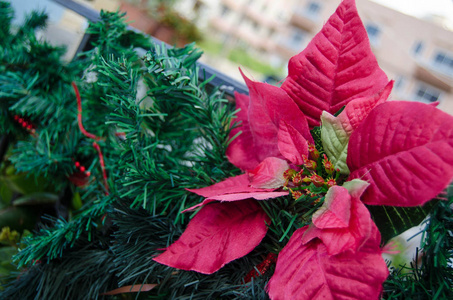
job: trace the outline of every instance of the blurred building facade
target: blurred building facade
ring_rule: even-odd
[[[453,31],[444,28],[441,24],[430,21],[415,18],[368,0],[356,0],[357,8],[369,35],[371,46],[381,67],[395,83],[391,99],[413,100],[428,103],[439,101],[439,108],[453,115]],[[276,66],[286,63],[290,57],[300,52],[320,29],[339,4],[341,0],[286,0],[282,1],[264,0],[180,0],[178,4],[181,12],[197,20],[200,27],[204,28],[223,42],[226,47],[244,47]]]

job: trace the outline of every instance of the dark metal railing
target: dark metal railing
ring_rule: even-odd
[[[220,87],[227,95],[233,96],[235,91],[246,94],[248,94],[248,90],[245,85],[204,63],[198,61],[198,65],[202,71],[200,73],[201,79],[209,78],[215,75],[214,79],[210,81],[211,85]],[[72,0],[51,0],[53,1],[85,18],[89,21],[94,22],[100,21],[99,12],[83,5]],[[85,34],[77,49],[76,54],[85,50],[89,45],[90,35],[86,33]],[[149,37],[156,43],[162,44],[163,42],[151,36]],[[138,31],[138,30],[130,26],[129,27],[130,30]],[[170,45],[166,44],[168,47],[172,47]]]

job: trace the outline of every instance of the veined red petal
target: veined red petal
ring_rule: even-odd
[[[204,200],[203,202],[196,205],[192,207],[185,209],[182,213],[196,209],[196,208],[204,206],[209,203],[219,201],[224,202],[229,202],[243,200],[247,199],[252,198],[256,200],[265,200],[285,196],[290,193],[287,191],[281,191],[277,192],[267,191],[263,189],[263,192],[255,192],[227,194],[221,195],[213,196]]]
[[[248,120],[248,108],[250,99],[248,95],[242,94],[235,92],[236,108],[241,110],[236,115],[237,117],[234,121],[240,123],[240,126],[231,130],[230,139],[239,134],[227,147],[226,154],[230,162],[237,167],[243,170],[249,170],[255,168],[259,163],[256,150],[254,145],[252,132],[251,132]]]
[[[288,191],[278,191],[274,188],[267,189],[263,188],[256,188],[251,186],[248,173],[228,178],[225,180],[210,186],[198,189],[186,189],[189,191],[197,194],[206,198],[203,202],[184,210],[183,212],[190,211],[214,201],[237,201],[252,198],[258,200],[263,200],[288,195]]]
[[[386,102],[392,90],[393,86],[393,81],[390,81],[385,87],[385,88],[371,97],[367,97],[355,99],[348,103],[345,108],[338,116],[338,118],[342,125],[345,131],[350,135],[360,124],[376,106],[385,102]]]
[[[304,165],[304,160],[303,156],[304,154],[307,158],[309,154],[308,147],[308,143],[301,133],[299,132],[292,126],[283,120],[280,121],[278,136],[278,147],[282,155],[289,161],[294,164],[299,165]]]
[[[225,203],[214,203],[203,207],[200,211],[190,222],[185,231],[179,239],[166,249],[166,251],[153,259],[162,264],[179,269],[196,271],[205,274],[212,274],[221,268],[226,264],[247,254],[251,251],[259,244],[266,234],[270,219],[258,203],[254,200],[246,200],[242,201]]]
[[[325,197],[324,203],[322,207],[315,212],[312,217],[313,224],[318,228],[322,229],[329,228],[344,228],[349,226],[350,217],[351,213],[351,197],[346,189],[342,187],[338,186],[332,186],[328,191]]]
[[[260,188],[273,189],[282,187],[286,180],[283,175],[285,171],[289,169],[288,163],[284,160],[274,157],[268,157],[261,162],[256,168],[248,172],[249,177],[251,186],[256,188]]]
[[[349,179],[359,178],[367,181],[371,184],[362,197],[364,203],[374,205],[410,206],[421,205],[433,198],[446,187],[453,180],[453,117],[439,110],[432,106],[420,103],[401,101],[390,101],[376,107],[362,123],[352,134],[349,142],[347,163],[351,172]]]
[[[251,186],[249,178],[247,174],[242,174],[237,176],[231,177],[207,187],[196,189],[186,189],[189,191],[197,194],[204,197],[210,198],[221,195],[230,194],[241,193],[260,192],[273,191],[276,189],[269,189],[255,188]]]
[[[364,182],[361,188],[358,184],[351,194],[345,187],[335,186],[331,188],[326,196],[326,201],[317,213],[313,214],[313,223],[305,233],[301,240],[304,245],[316,238],[321,239],[326,247],[329,254],[334,255],[347,251],[357,252],[366,244],[371,248],[378,249],[380,244],[380,235],[378,230],[372,219],[368,210],[359,198],[368,184]]]
[[[295,102],[306,117],[310,127],[319,126],[321,114],[324,110],[332,114],[336,113],[340,108],[356,98],[370,96],[380,91],[388,82],[387,76],[379,67],[370,47],[366,31],[358,14],[354,0],[344,0],[320,31],[303,51],[292,58],[289,63],[289,74],[282,87]]]
[[[280,125],[280,121],[283,120],[288,124],[295,128],[307,141],[314,143],[307,124],[305,117],[293,100],[289,97],[285,91],[277,87],[265,83],[255,82],[250,80],[243,74],[244,79],[249,89],[250,95],[250,103],[248,113],[248,117],[251,133],[253,137],[253,143],[257,157],[260,162],[267,157],[285,158],[280,153],[278,146],[278,130]]]
[[[322,242],[317,239],[305,245],[300,242],[308,227],[303,227],[295,232],[286,246],[279,254],[276,269],[267,287],[270,298],[274,300],[299,299],[303,300],[322,299],[363,299],[378,300],[382,291],[382,284],[388,276],[388,270],[380,250],[353,252],[348,251],[335,255],[330,255]]]

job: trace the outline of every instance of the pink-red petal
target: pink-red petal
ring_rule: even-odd
[[[212,274],[221,268],[226,264],[247,254],[251,251],[259,244],[266,234],[270,219],[255,200],[245,200],[243,201],[224,203],[214,203],[203,207],[200,211],[190,222],[185,231],[179,239],[167,248],[165,252],[154,258],[155,261],[168,266],[184,270],[190,270],[205,274]]]
[[[281,119],[295,128],[304,138],[313,144],[313,138],[312,138],[304,115],[298,107],[285,91],[277,87],[264,83],[256,82],[252,81],[243,75],[245,81],[249,89],[250,95],[250,103],[248,113],[250,127],[253,138],[253,141],[258,161],[262,161],[267,157],[273,157],[284,158],[280,153],[278,146],[278,131]]]
[[[322,242],[317,239],[305,245],[301,243],[301,239],[307,229],[305,226],[295,232],[286,246],[279,254],[276,269],[267,287],[270,298],[274,300],[288,300],[299,299],[303,300],[322,299],[366,299],[375,300],[379,299],[382,291],[382,284],[388,276],[388,270],[380,250],[367,252],[363,251],[357,252],[348,251],[335,255],[330,255]]]
[[[332,186],[328,191],[325,197],[324,203],[322,207],[315,212],[312,217],[312,221],[315,226],[320,229],[331,228],[342,228],[349,227],[349,224],[351,212],[351,197],[348,192],[348,190],[342,187],[338,186]]]
[[[325,245],[329,254],[334,255],[345,251],[349,249],[353,251],[358,251],[372,235],[376,226],[372,220],[368,210],[359,199],[352,199],[351,206],[351,217],[349,225],[347,228],[333,228],[321,229],[312,224],[302,240],[303,244],[307,243],[315,238],[321,239]]]
[[[313,222],[305,233],[301,241],[304,245],[316,238],[321,239],[326,247],[329,254],[334,255],[341,253],[348,250],[355,252],[360,250],[371,238],[374,242],[374,247],[378,249],[380,242],[380,235],[378,230],[371,218],[369,211],[359,198],[362,193],[352,193],[355,195],[351,197],[346,188],[338,186],[333,186],[333,192],[329,193],[327,201],[321,209],[321,213],[315,214]],[[340,220],[345,221],[348,216],[345,209],[350,207],[350,213],[347,227]]]
[[[228,146],[226,152],[227,157],[230,162],[237,167],[243,170],[247,170],[255,168],[259,163],[253,141],[253,136],[251,132],[248,120],[248,108],[250,99],[248,95],[241,94],[236,92],[235,95],[236,105],[236,109],[240,109],[240,111],[236,113],[237,118],[235,120],[236,123],[240,123],[239,126],[231,130],[230,139],[239,134]]]
[[[256,188],[251,186],[248,173],[228,178],[225,180],[210,186],[198,189],[186,189],[189,191],[197,194],[206,198],[203,202],[184,210],[183,212],[191,211],[214,201],[237,201],[252,198],[258,200],[263,200],[288,195],[288,191],[275,191],[275,188],[268,189],[262,188]]]
[[[340,108],[355,98],[370,96],[380,91],[388,82],[386,75],[379,67],[374,55],[371,51],[366,31],[358,14],[353,0],[343,0],[333,15],[329,19],[322,29],[312,40],[303,52],[290,59],[289,66],[289,74],[282,87],[295,102],[306,117],[310,127],[319,126],[321,114],[324,110],[332,114],[336,113]]]
[[[278,147],[281,154],[289,161],[294,164],[299,165],[304,165],[304,160],[303,155],[308,156],[308,143],[301,133],[299,132],[292,126],[283,120],[280,121],[278,136]]]
[[[256,168],[248,172],[250,183],[251,186],[257,188],[273,189],[282,187],[285,182],[285,179],[283,175],[285,171],[289,169],[288,163],[284,160],[274,157],[268,157],[261,162]]]
[[[251,198],[257,200],[265,200],[285,196],[290,193],[286,191],[281,191],[277,192],[267,191],[263,189],[263,192],[254,192],[240,193],[228,194],[213,196],[204,200],[203,202],[189,208],[185,209],[182,213],[194,210],[195,209],[204,206],[209,203],[218,201],[227,202],[237,201]]]
[[[249,178],[247,174],[242,174],[237,176],[228,178],[222,181],[207,187],[196,189],[186,189],[189,191],[197,194],[204,197],[210,198],[222,195],[229,194],[241,193],[262,192],[274,191],[276,189],[264,189],[251,187]]]
[[[353,133],[349,141],[347,163],[351,172],[349,179],[359,178],[367,181],[371,184],[362,197],[364,203],[374,205],[410,206],[421,205],[433,198],[446,187],[453,180],[453,117],[429,105],[418,103],[402,101],[390,101],[376,107]]]
[[[386,102],[392,90],[393,86],[393,81],[390,81],[385,87],[384,89],[372,96],[355,99],[348,103],[345,108],[338,116],[338,118],[346,132],[350,135],[361,123],[376,106],[385,102]]]

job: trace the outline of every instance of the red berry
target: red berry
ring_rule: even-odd
[[[18,114],[17,116],[16,114],[14,117],[14,121],[15,119],[17,121],[19,118]]]
[[[75,165],[78,169],[80,167],[80,163],[77,161],[76,160]]]
[[[83,166],[81,166],[80,169],[81,172],[85,172],[85,167]]]
[[[85,173],[88,178],[91,174],[92,173],[88,171]]]

